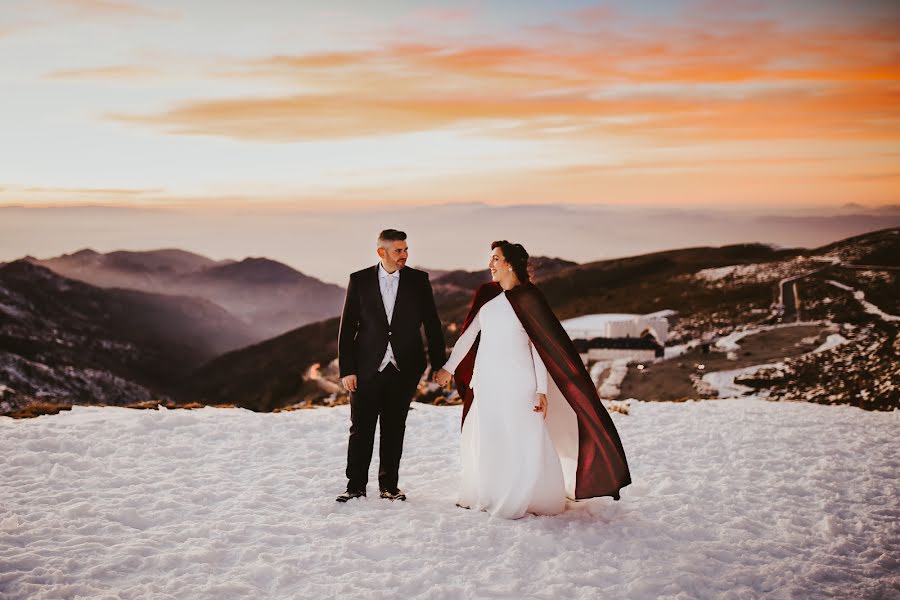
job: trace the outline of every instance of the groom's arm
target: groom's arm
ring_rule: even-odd
[[[357,374],[356,354],[355,350],[356,344],[355,338],[359,328],[360,310],[360,304],[354,279],[351,275],[347,288],[338,335],[338,359],[341,378]]]
[[[426,272],[424,281],[423,292],[423,321],[432,370],[436,372],[441,369],[446,361],[446,349],[441,322],[438,315],[432,289],[429,278]]]

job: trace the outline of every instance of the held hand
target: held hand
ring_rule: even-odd
[[[349,391],[354,393],[357,389],[357,375],[348,375],[341,379],[343,386]]]
[[[445,386],[449,384],[453,376],[446,370],[442,368],[434,374],[434,381],[440,385]]]
[[[538,404],[533,408],[533,411],[543,413],[543,418],[546,419],[548,410],[548,404],[546,395],[538,392],[537,396],[537,400]]]

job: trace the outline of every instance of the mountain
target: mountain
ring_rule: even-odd
[[[744,321],[756,311],[767,312],[775,296],[770,282],[748,282],[739,289],[708,287],[692,276],[697,272],[733,265],[773,263],[794,257],[798,250],[778,250],[764,244],[739,244],[716,248],[702,247],[666,251],[619,259],[592,262],[569,268],[543,283],[542,290],[560,318],[565,319],[585,314],[618,312],[643,314],[671,308],[679,313],[681,323],[691,323],[691,329],[695,331],[727,327]]]
[[[217,304],[245,322],[253,334],[252,341],[261,341],[302,325],[335,316],[339,313],[345,291],[339,286],[326,283],[302,273],[284,264],[265,258],[249,258],[239,261],[217,261],[182,250],[172,249],[138,252],[120,251],[103,254],[86,248],[74,253],[44,260],[28,259],[34,263],[49,268],[64,276],[102,287],[119,287],[154,293],[200,297]]]
[[[103,287],[120,287],[131,288],[156,286],[161,287],[165,285],[168,277],[187,274],[220,264],[208,258],[178,249],[164,249],[152,251],[116,251],[103,254],[90,249],[83,249],[73,253],[44,260],[30,259],[32,261],[73,279],[90,279],[90,283]]]
[[[665,309],[675,309],[680,315],[680,322],[689,326],[691,331],[728,326],[757,311],[767,315],[775,296],[771,282],[749,282],[739,290],[711,288],[692,277],[698,271],[737,264],[774,262],[794,257],[802,251],[797,249],[779,250],[763,244],[741,244],[721,247],[703,247],[666,251],[625,258],[580,264],[557,262],[544,271],[536,270],[535,280],[560,318],[564,319],[592,313],[647,313]],[[443,320],[452,323],[461,323],[469,306],[472,290],[483,281],[476,273],[464,275],[459,271],[438,280],[435,289],[440,291],[436,298]],[[440,285],[451,278],[455,289]],[[465,294],[458,291],[466,287]]]
[[[182,377],[201,364],[228,350],[248,344],[253,337],[246,325],[217,305],[204,299],[164,295],[114,288],[102,288],[63,277],[46,268],[20,259],[0,267],[0,402],[9,408],[40,399],[63,403],[99,402],[105,404],[122,404],[179,393]]]
[[[900,270],[891,261],[900,254],[900,229],[894,228],[851,238],[813,249],[779,249],[763,244],[743,244],[720,247],[697,247],[580,264],[550,258],[544,270],[536,269],[535,279],[560,319],[593,313],[646,313],[669,308],[679,313],[670,330],[670,344],[730,334],[737,329],[794,320],[815,320],[839,325],[846,344],[788,366],[785,371],[797,376],[760,376],[760,385],[783,391],[784,397],[858,405],[864,408],[888,409],[899,402],[893,389],[900,342],[897,336],[900,308]],[[177,387],[181,399],[211,404],[232,404],[263,411],[292,405],[340,401],[342,396],[335,366],[338,319],[333,318],[298,327],[280,336],[218,356],[190,371]],[[471,300],[472,290],[484,280],[484,272],[452,271],[434,279],[433,285],[448,344],[452,345]],[[229,283],[249,276],[249,286],[260,278],[288,286],[296,275],[275,264],[250,262],[249,266],[235,263],[204,268],[205,275],[214,280],[219,272]],[[25,310],[23,302],[16,305],[0,296],[0,311]],[[90,315],[104,315],[103,307],[75,311],[90,325]],[[815,382],[833,381],[832,392],[823,396]],[[847,356],[863,367],[847,369]],[[27,346],[26,336],[20,332],[18,344]],[[10,265],[22,269],[21,262]]]
[[[320,399],[339,389],[333,362],[337,354],[337,338],[339,319],[330,319],[301,327],[270,340],[231,352],[215,359],[192,374],[188,388],[192,399],[201,403],[218,404],[231,404],[259,411],[265,411],[292,404]],[[443,316],[444,309],[457,309],[461,306],[468,306],[473,289],[490,278],[486,269],[478,272],[454,271],[436,274],[432,282],[439,311]],[[539,279],[577,263],[560,259],[538,257],[532,260],[535,277]],[[318,376],[310,376],[310,366],[320,364]]]
[[[473,291],[484,283],[490,281],[490,271],[486,268],[476,271],[455,270],[441,272],[432,275],[432,286],[441,287],[448,291],[455,290]],[[537,282],[550,278],[565,268],[577,265],[577,263],[563,259],[538,256],[529,258],[529,268],[533,280]]]
[[[431,279],[437,307],[443,319],[451,322],[460,320],[460,311],[468,308],[474,291],[482,284],[490,281],[490,271],[485,268],[477,271],[454,270],[445,272]],[[539,283],[554,276],[567,268],[578,265],[577,263],[563,259],[538,256],[529,258],[529,267],[533,280]]]
[[[339,286],[320,281],[279,262],[263,258],[247,258],[241,261],[207,268],[179,279],[179,287],[183,292],[211,299],[245,320],[257,331],[259,340],[270,338],[302,325],[333,317],[339,314],[343,303],[345,291]]]
[[[186,389],[192,400],[206,404],[230,404],[258,411],[266,411],[301,402],[310,397],[320,398],[324,395],[321,387],[307,374],[313,364],[328,365],[337,355],[337,339],[339,319],[334,318],[325,321],[309,324],[270,340],[222,355],[196,370],[187,381]],[[337,372],[331,376],[337,380]]]
[[[849,263],[900,256],[900,229],[890,229],[855,237],[814,249],[780,249],[764,244],[743,244],[720,247],[697,247],[580,264],[551,260],[545,271],[536,270],[535,279],[560,319],[600,312],[646,313],[670,308],[679,314],[670,331],[672,344],[729,333],[740,327],[775,322],[786,316],[778,303],[782,280],[800,277],[802,304],[795,318],[845,321],[855,335],[845,351],[866,357],[871,367],[868,378],[858,378],[839,399],[850,403],[857,393],[876,394],[865,386],[883,386],[891,374],[884,365],[897,364],[897,328],[862,310],[852,294],[838,300],[841,290],[823,282],[832,279],[861,290],[877,305],[900,315],[898,277],[890,268],[874,271]],[[204,402],[232,403],[260,410],[297,403],[319,402],[337,389],[337,373],[333,366],[338,320],[331,320],[301,328],[273,340],[227,354],[198,370],[192,379]],[[452,271],[434,279],[433,285],[448,344],[452,345],[471,301],[472,290],[486,279],[483,272]],[[799,370],[807,384],[816,378],[809,370],[821,368],[820,380],[842,372],[826,352],[811,367],[809,358]],[[885,408],[897,401],[891,396],[877,402],[864,403],[863,408]],[[307,375],[312,364],[324,365],[315,379]],[[331,389],[323,385],[322,379],[330,379]],[[792,398],[800,393],[791,387]],[[865,353],[876,346],[880,351]]]
[[[750,311],[758,306],[741,302],[741,292],[706,290],[702,281],[684,281],[670,293],[672,282],[701,269],[731,264],[735,261],[772,260],[793,255],[798,251],[778,251],[764,245],[740,245],[721,248],[697,248],[580,265],[559,259],[535,258],[535,279],[561,318],[576,316],[578,310],[604,307],[602,312],[626,312],[630,309],[658,310],[657,306],[673,308],[690,317],[695,312],[705,314],[712,306],[746,311],[745,319],[756,315]],[[275,339],[230,353],[202,367],[191,378],[193,399],[212,404],[233,404],[259,410],[299,403],[319,401],[330,395],[320,382],[303,376],[315,364],[324,365],[321,376],[337,384],[336,371],[330,366],[336,355],[338,319],[296,329]],[[444,324],[447,343],[452,344],[471,301],[473,289],[488,279],[485,272],[453,271],[433,280],[436,302]],[[768,316],[773,293],[770,283],[750,287],[758,297],[758,304]],[[652,285],[658,288],[651,294],[647,288]]]
[[[900,267],[900,228],[887,229],[853,237],[826,245],[813,251],[812,254],[839,260],[854,265],[876,265]]]

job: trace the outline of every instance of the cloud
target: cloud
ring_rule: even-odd
[[[462,7],[452,8],[432,6],[433,7],[424,7],[414,10],[405,20],[413,23],[417,22],[442,24],[455,23],[465,23],[471,21],[478,15],[474,7]]]
[[[635,33],[548,29],[534,42],[495,44],[388,44],[366,51],[274,56],[236,63],[223,74],[229,77],[262,78],[297,83],[303,92],[279,96],[186,101],[156,114],[110,113],[109,119],[153,126],[175,134],[224,136],[243,140],[294,141],[367,136],[463,126],[498,136],[491,123],[500,119],[514,123],[501,134],[537,138],[547,135],[575,139],[611,135],[650,136],[673,141],[734,139],[763,140],[807,138],[881,140],[896,140],[894,125],[900,117],[900,43],[888,32],[900,29],[900,19],[801,29],[760,20],[719,23],[713,31],[688,24],[647,24]]]
[[[135,65],[111,65],[107,66],[84,68],[62,69],[51,72],[43,76],[44,79],[59,80],[97,80],[140,79],[159,76],[163,72],[157,68]]]
[[[22,187],[21,190],[28,193],[41,193],[76,194],[105,195],[141,195],[161,192],[162,188],[79,188],[57,187],[30,186],[26,187]]]
[[[171,18],[176,14],[169,11],[164,11],[137,3],[123,0],[53,0],[57,4],[67,10],[81,15],[94,16],[134,16]]]
[[[0,187],[0,205],[25,205],[29,206],[66,205],[74,206],[100,204],[104,205],[151,204],[161,203],[161,199],[165,197],[167,191],[163,188],[101,188],[34,186],[15,184],[7,184]]]

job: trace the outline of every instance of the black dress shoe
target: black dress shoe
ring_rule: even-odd
[[[352,499],[362,497],[366,497],[366,492],[363,490],[347,490],[341,494],[336,497],[336,501],[339,502],[344,503]]]
[[[380,497],[392,500],[406,501],[407,497],[402,491],[398,489],[390,490],[381,490]]]

